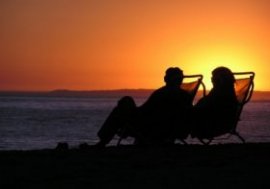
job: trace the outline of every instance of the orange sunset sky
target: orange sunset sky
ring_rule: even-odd
[[[170,66],[178,66],[183,69],[185,74],[203,74],[207,89],[211,88],[210,78],[211,70],[220,65],[227,66],[234,71],[256,71],[255,90],[270,90],[270,54],[270,0],[264,0],[0,0],[0,90],[52,90],[56,89],[93,90],[133,88],[156,88],[163,85],[163,78],[165,69]]]

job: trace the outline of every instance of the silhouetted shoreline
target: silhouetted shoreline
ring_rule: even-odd
[[[60,150],[50,149],[26,151],[0,151],[1,185],[10,188],[14,187],[27,188],[49,188],[53,187],[64,188],[86,187],[91,188],[137,188],[141,187],[148,188],[236,188],[268,188],[270,185],[268,179],[270,164],[270,143],[249,143],[245,144],[225,144],[205,146],[201,145],[176,145],[159,148],[141,148],[133,146],[108,147],[104,149],[96,149],[92,146],[82,149],[77,148],[65,150],[65,149]]]
[[[118,98],[123,96],[144,97],[148,97],[153,91],[153,89],[128,89],[106,90],[86,90],[82,91],[78,90],[70,90],[62,89],[64,90],[58,89],[60,90],[44,91],[0,91],[0,97],[116,97]],[[270,99],[270,91],[254,91],[251,101],[269,101]],[[198,90],[198,97],[202,97],[202,91]]]

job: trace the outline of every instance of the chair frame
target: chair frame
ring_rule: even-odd
[[[250,82],[248,88],[245,93],[242,102],[239,102],[238,105],[238,110],[236,116],[236,120],[234,124],[233,123],[233,127],[228,133],[224,133],[224,134],[228,134],[236,136],[236,137],[243,143],[247,142],[245,140],[236,129],[239,121],[240,121],[240,117],[245,104],[249,102],[252,96],[254,89],[254,83],[255,73],[253,72],[233,72],[233,75],[236,76],[247,76],[243,78],[236,78],[236,80],[241,79],[250,79]],[[201,143],[205,145],[209,145],[214,139],[215,141],[215,137],[207,139],[199,139]]]
[[[197,86],[196,86],[191,94],[192,98],[192,103],[194,103],[194,100],[200,87],[202,87],[202,96],[204,97],[206,94],[206,88],[204,83],[203,82],[203,75],[199,74],[194,74],[196,75],[184,75],[183,82],[182,84],[187,84],[192,83],[196,81],[198,82]],[[184,140],[186,139],[175,138],[180,141],[184,144],[189,144]],[[197,80],[189,82],[184,82],[185,79],[197,79]],[[182,88],[182,89],[186,90],[183,88]]]
[[[184,75],[183,82],[185,78],[192,79],[190,78],[194,79],[197,78],[198,84],[194,89],[193,94],[191,94],[192,96],[193,102],[194,100],[194,99],[197,93],[199,88],[200,88],[200,86],[202,87],[203,95],[204,97],[206,94],[206,88],[204,83],[203,82],[203,75],[199,74],[194,74],[196,75]],[[192,82],[184,82],[181,84],[185,84],[192,83]]]

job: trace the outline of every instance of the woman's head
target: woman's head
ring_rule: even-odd
[[[225,67],[216,67],[212,72],[212,82],[214,87],[226,87],[233,86],[234,84],[235,80],[234,76],[232,72],[229,68]]]

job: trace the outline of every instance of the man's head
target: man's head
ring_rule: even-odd
[[[164,77],[164,81],[166,82],[166,85],[173,86],[180,86],[181,82],[182,84],[183,79],[184,75],[183,77],[183,72],[180,68],[176,67],[171,67],[167,69]]]

